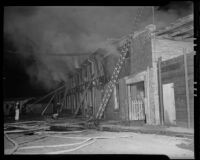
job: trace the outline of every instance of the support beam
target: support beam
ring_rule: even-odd
[[[151,124],[151,118],[150,103],[150,69],[148,65],[147,70],[146,78],[147,86],[146,84],[147,90],[147,113],[146,111],[147,115],[146,116],[147,124]]]
[[[189,92],[188,77],[187,62],[187,58],[186,49],[183,49],[184,57],[184,62],[185,76],[185,83],[186,87],[185,85],[186,89],[186,96],[187,110],[188,124],[188,128],[192,127],[191,126],[190,117],[190,112],[189,97]]]
[[[49,102],[45,108],[42,112],[41,115],[43,115],[50,104],[54,97],[55,97],[56,93],[51,97],[51,98]]]
[[[159,104],[160,108],[160,121],[161,125],[164,125],[164,113],[163,98],[163,93],[162,84],[161,69],[161,63],[162,59],[160,56],[158,59],[158,84],[159,94],[159,98],[160,106]]]
[[[181,29],[173,33],[169,34],[169,35],[173,37],[174,36],[175,36],[189,32],[192,30],[193,30],[193,26],[189,26],[191,27]]]

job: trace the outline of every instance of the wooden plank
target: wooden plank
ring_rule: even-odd
[[[188,117],[188,128],[190,128],[190,113],[189,98],[189,92],[188,81],[188,77],[187,62],[187,57],[186,52],[187,51],[183,50],[184,54],[184,61],[185,73],[185,77],[186,91],[186,95],[187,109],[188,115],[187,113]]]
[[[131,119],[131,114],[132,102],[130,94],[130,85],[127,85],[127,89],[128,99],[128,108],[130,108],[129,111],[129,119]]]
[[[184,60],[183,55],[180,55],[180,56],[172,58],[173,59],[169,59],[161,62],[161,67],[164,66],[169,65],[173,65],[175,63],[179,63],[183,64],[184,62]]]
[[[167,74],[178,73],[183,73],[184,71],[184,67],[185,66],[181,65],[177,64],[179,65],[175,65],[171,66],[173,65],[167,66],[165,68],[161,68],[161,72],[162,74],[166,74],[169,75]]]
[[[159,103],[160,109],[160,122],[162,126],[164,123],[164,113],[163,98],[163,94],[162,85],[161,70],[161,63],[162,59],[161,56],[158,60],[158,65],[157,63],[158,67],[158,86],[159,92],[158,90],[159,96],[159,101],[160,105]]]
[[[149,85],[150,79],[150,69],[148,65],[147,69],[146,78],[146,84],[147,98],[147,108],[146,106],[147,110],[146,113],[147,123],[150,124],[151,123],[151,119],[149,118],[151,118],[150,107],[150,83]]]
[[[193,26],[190,26],[186,28],[183,28],[169,35],[172,36],[177,36],[177,35],[185,33],[189,31],[193,30]]]
[[[167,80],[165,77],[165,80],[163,76],[162,79],[162,84],[166,84],[167,83],[172,82],[176,85],[174,86],[177,87],[182,86],[180,87],[185,86],[184,77],[182,76],[180,77],[171,77],[173,78],[167,77]]]
[[[179,72],[174,72],[174,73],[162,75],[162,82],[165,83],[170,81],[174,82],[178,82],[179,83],[180,82],[181,84],[184,79],[184,74],[181,72],[177,73]]]
[[[169,64],[161,67],[161,69],[162,73],[167,72],[173,70],[180,70],[182,68],[183,64],[181,63],[172,63],[174,64]]]
[[[180,94],[184,94],[185,95],[186,90],[185,86],[183,87],[176,87],[175,90],[175,94],[178,94],[176,95]]]

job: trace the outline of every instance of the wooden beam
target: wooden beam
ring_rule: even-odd
[[[147,124],[151,124],[151,118],[150,103],[150,69],[148,65],[147,69],[146,78],[147,86],[146,84],[147,90],[147,113],[146,118]]]
[[[177,28],[188,23],[193,21],[193,15],[190,15],[188,16],[178,20],[174,23],[169,26],[168,26],[165,28],[161,30],[159,30],[155,33],[157,37],[159,35],[167,32]]]
[[[173,36],[174,36],[188,32],[192,30],[193,30],[193,26],[188,27],[190,28],[184,28],[177,31],[168,35]]]
[[[161,125],[164,125],[164,112],[163,97],[163,91],[162,84],[161,69],[161,63],[162,59],[160,56],[158,59],[158,84],[159,94],[159,98],[160,102],[159,100],[160,104],[160,119]]]
[[[51,98],[49,102],[45,108],[42,112],[41,115],[43,115],[46,110],[55,96],[57,94],[55,93]]]
[[[185,76],[185,80],[186,92],[186,96],[187,110],[188,123],[188,127],[189,129],[191,125],[190,122],[191,124],[190,119],[190,106],[189,102],[190,104],[189,99],[189,92],[188,77],[187,62],[187,58],[186,51],[187,50],[183,49],[184,57],[184,62]]]

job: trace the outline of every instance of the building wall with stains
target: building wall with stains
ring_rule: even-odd
[[[187,98],[186,100],[186,90],[185,71],[184,56],[182,55],[175,58],[167,60],[161,62],[161,71],[162,85],[172,83],[174,84],[175,107],[176,119],[175,123],[179,126],[186,127],[187,127],[188,123]],[[187,65],[188,75],[189,95],[189,99],[190,119],[191,127],[195,126],[194,125],[194,61],[193,57],[195,53],[191,52],[187,54]]]
[[[160,125],[160,110],[158,86],[158,71],[157,62],[160,55],[164,60],[168,59],[172,59],[180,55],[183,48],[185,47],[189,50],[192,50],[193,44],[190,42],[182,42],[169,40],[157,39],[152,33],[150,39],[148,29],[142,32],[136,36],[133,40],[124,64],[119,75],[119,79],[117,83],[118,87],[117,95],[112,94],[105,110],[104,114],[103,119],[108,120],[113,120],[128,121],[130,120],[129,113],[130,113],[129,108],[128,85],[131,85],[128,81],[132,81],[132,84],[143,81],[145,88],[145,105],[146,123],[149,124]],[[91,71],[88,70],[87,74],[83,73],[79,81],[81,86],[85,86],[91,79],[93,73],[95,81],[91,87],[92,89],[92,93],[93,117],[97,113],[104,93],[103,92],[104,89],[111,76],[119,57],[118,55],[111,55],[105,56],[101,50],[100,56],[97,52],[93,56],[93,65],[91,65]],[[144,75],[142,79],[138,80],[138,75],[140,74]],[[83,94],[85,87],[80,91],[78,91],[80,95]],[[119,105],[118,109],[116,109],[116,98]],[[80,70],[86,70],[84,66]],[[77,106],[74,107],[77,108]]]

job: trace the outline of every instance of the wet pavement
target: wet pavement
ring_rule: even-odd
[[[20,144],[18,150],[12,154],[153,154],[157,155],[162,154],[166,155],[170,158],[194,158],[193,145],[193,139],[178,137],[174,137],[162,135],[150,134],[145,134],[126,132],[109,132],[92,130],[89,130],[78,133],[69,134],[65,133],[51,133],[39,132],[34,135],[25,135],[13,134],[8,136]],[[29,146],[38,146],[35,148],[24,148]]]
[[[80,154],[145,154],[166,155],[170,158],[176,158],[181,159],[185,158],[189,159],[194,158],[194,146],[193,133],[186,129],[179,128],[176,132],[182,133],[186,132],[192,136],[176,136],[176,134],[170,135],[164,134],[157,134],[156,130],[159,131],[159,126],[149,129],[151,131],[156,131],[151,133],[146,132],[150,126],[147,126],[145,132],[140,132],[139,128],[140,129],[145,127],[143,126],[128,126],[135,129],[132,133],[131,129],[123,133],[123,129],[116,131],[118,132],[103,131],[92,129],[83,128],[79,125],[84,121],[81,119],[69,119],[64,118],[56,120],[49,119],[45,119],[45,121],[36,121],[31,123],[14,124],[15,127],[19,126],[24,130],[28,129],[41,128],[46,127],[46,129],[36,130],[32,132],[20,133],[8,133],[7,135],[18,144],[18,147],[13,154]],[[12,149],[14,146],[4,135],[4,150]],[[172,128],[170,129],[176,131],[177,128]],[[64,127],[67,127],[67,130],[63,130]],[[16,130],[20,130],[20,128],[16,128]],[[69,127],[72,126],[72,129]]]

